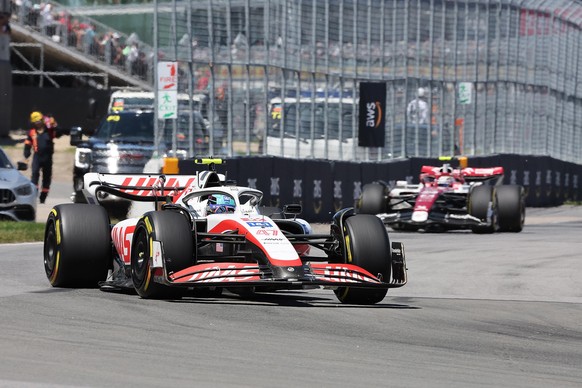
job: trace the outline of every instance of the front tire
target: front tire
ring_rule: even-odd
[[[366,270],[375,276],[379,274],[384,282],[389,282],[391,275],[391,247],[388,235],[384,225],[380,219],[373,215],[356,215],[346,219],[345,224],[345,237],[346,263],[358,266]],[[341,287],[334,291],[338,299],[343,303],[366,305],[378,303],[382,301],[387,293],[388,289],[369,289],[350,287]]]
[[[163,254],[162,259],[168,274],[184,269],[193,264],[194,260],[194,244],[190,224],[184,215],[169,210],[150,212],[146,213],[136,226],[133,239],[131,255],[131,273],[133,285],[140,297],[148,299],[157,299],[173,297],[177,295],[172,288],[155,282],[153,278],[156,269],[151,267],[153,241],[161,242]]]
[[[106,280],[108,269],[112,262],[111,229],[107,212],[101,206],[84,204],[62,204],[54,207],[51,211],[46,222],[43,254],[45,271],[50,284],[54,287],[97,287],[99,281]]]

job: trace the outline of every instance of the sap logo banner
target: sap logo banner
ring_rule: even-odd
[[[385,147],[385,117],[386,95],[386,83],[377,83],[361,82],[360,87],[359,114],[359,130],[358,145],[364,147]]]

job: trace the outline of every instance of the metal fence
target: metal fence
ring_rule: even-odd
[[[581,52],[582,2],[567,0],[493,0],[489,1],[399,0],[202,0],[155,3],[154,32],[155,60],[179,61],[179,91],[195,95],[206,94],[206,102],[199,105],[209,124],[209,152],[214,155],[259,155],[346,160],[384,160],[411,156],[466,155],[487,155],[497,153],[548,155],[567,161],[582,163]],[[358,147],[357,137],[359,84],[363,81],[386,82],[386,146],[376,149]],[[193,143],[188,153],[195,156],[201,148]],[[412,101],[420,95],[420,102]]]

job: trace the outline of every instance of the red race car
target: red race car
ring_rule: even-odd
[[[192,176],[176,175],[122,175],[89,173],[84,175],[84,189],[88,204],[65,204],[54,207],[47,219],[44,246],[44,266],[49,282],[56,287],[89,287],[98,285],[105,290],[134,290],[143,298],[170,298],[198,290],[215,295],[225,289],[242,294],[294,289],[326,288],[333,290],[341,303],[372,304],[382,301],[388,289],[405,285],[407,281],[403,244],[390,241],[384,224],[374,215],[355,214],[353,208],[342,209],[332,217],[329,234],[314,234],[311,225],[297,216],[301,210],[301,205],[287,205],[279,214],[272,214],[273,208],[261,208],[262,192],[253,188],[238,186],[215,171],[214,165],[223,162],[219,159],[200,160],[211,167],[208,171],[201,171]],[[104,194],[114,195],[151,206],[137,217],[122,220],[112,226],[107,213],[97,200]]]
[[[402,230],[415,231],[421,229],[429,231],[437,231],[461,229],[471,229],[474,233],[519,232],[523,229],[525,218],[525,199],[523,187],[516,185],[502,185],[504,171],[503,167],[480,168],[453,168],[450,164],[446,163],[441,166],[422,166],[418,184],[409,184],[405,181],[398,181],[392,189],[384,182],[375,182],[364,186],[362,194],[356,204],[357,212],[361,214],[375,214],[394,230]]]

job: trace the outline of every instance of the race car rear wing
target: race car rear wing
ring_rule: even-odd
[[[89,203],[95,203],[101,197],[100,193],[105,193],[133,201],[153,202],[177,195],[190,186],[196,181],[196,176],[178,175],[168,175],[134,174],[131,175],[117,174],[86,173],[84,177],[84,192]]]
[[[445,164],[442,166],[432,166],[424,165],[421,169],[421,173],[434,178],[444,175],[455,175],[462,176],[466,182],[480,182],[497,179],[499,183],[504,175],[504,167],[478,168],[466,167],[461,169],[457,168],[452,168],[449,164]]]
[[[496,180],[496,183],[501,183],[504,175],[504,171],[503,167],[479,168],[475,168],[467,167],[460,170],[466,182],[481,182],[491,180]]]
[[[89,203],[98,203],[105,193],[133,201],[154,202],[183,194],[186,189],[197,189],[224,185],[226,181],[226,175],[217,173],[215,168],[216,164],[224,164],[223,160],[219,158],[194,159],[195,164],[206,165],[210,168],[206,171],[197,171],[195,175],[137,174],[122,174],[88,173],[84,175],[84,187],[83,191]]]

